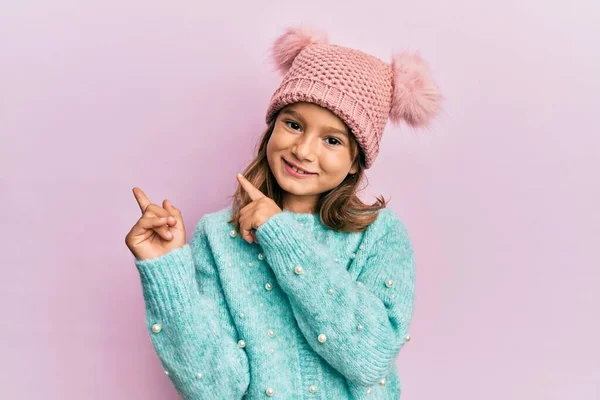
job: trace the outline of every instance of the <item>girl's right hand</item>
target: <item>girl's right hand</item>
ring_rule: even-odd
[[[125,242],[127,246],[136,258],[136,259],[141,260],[159,257],[177,248],[182,247],[186,244],[186,232],[181,212],[170,203],[167,199],[163,200],[162,207],[155,204],[151,204],[148,198],[142,190],[138,188],[133,188],[133,192],[142,212],[142,216],[126,235]]]

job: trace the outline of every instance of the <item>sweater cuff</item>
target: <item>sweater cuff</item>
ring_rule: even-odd
[[[146,296],[160,303],[159,306],[166,306],[177,304],[183,307],[189,306],[190,301],[194,298],[194,294],[189,290],[196,290],[195,279],[195,269],[192,249],[188,243],[161,256],[149,259],[140,260],[136,259],[135,264],[139,272],[141,280]]]
[[[256,229],[256,235],[259,240],[260,246],[267,252],[281,256],[296,254],[301,256],[302,250],[307,247],[302,246],[306,233],[298,221],[290,213],[282,212],[273,216]]]

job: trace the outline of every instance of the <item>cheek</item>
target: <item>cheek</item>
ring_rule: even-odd
[[[266,149],[266,154],[267,160],[272,171],[278,168],[278,161],[281,157],[280,153],[282,149],[280,140],[278,140],[275,136],[271,136],[271,137],[267,144]]]
[[[276,131],[274,131],[271,136],[267,145],[267,151],[273,152],[276,151],[280,150],[282,146],[282,135]]]
[[[293,140],[294,139],[290,140],[290,135],[286,134],[286,132],[278,132],[274,131],[267,145],[267,157],[274,160],[280,157],[280,153],[284,154],[288,153],[290,148],[293,144]]]
[[[351,161],[349,156],[344,154],[337,154],[330,157],[324,157],[321,163],[323,169],[332,175],[336,175],[345,176],[351,165]]]
[[[271,140],[269,140],[268,144],[267,142],[266,152],[267,160],[269,164],[271,167],[272,169],[273,159],[273,154],[274,150],[273,141]]]

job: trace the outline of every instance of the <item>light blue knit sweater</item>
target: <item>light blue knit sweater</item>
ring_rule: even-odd
[[[381,210],[376,220],[362,233],[344,233],[331,230],[322,224],[318,214],[295,213],[287,210],[272,217],[257,229],[256,234],[260,244],[248,244],[227,222],[231,214],[231,207],[201,217],[189,243],[158,258],[135,261],[141,280],[146,310],[147,325],[152,342],[166,373],[182,398],[196,400],[219,399],[379,399],[396,400],[400,397],[401,386],[395,365],[397,354],[409,338],[407,334],[412,315],[414,296],[415,268],[412,248],[405,227],[390,209]]]

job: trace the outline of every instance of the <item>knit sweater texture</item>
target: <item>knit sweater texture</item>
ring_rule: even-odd
[[[134,261],[141,278],[145,307],[145,317],[151,341],[165,372],[180,395],[189,400],[270,399],[332,400],[355,399],[400,399],[401,385],[395,364],[399,351],[409,339],[408,332],[413,310],[415,274],[413,251],[406,228],[390,209],[381,209],[376,220],[363,232],[339,232],[324,226],[318,214],[284,211],[271,217],[256,230],[257,243],[246,243],[228,221],[231,215],[231,205],[221,210],[204,215],[196,225],[190,243],[156,258]]]

